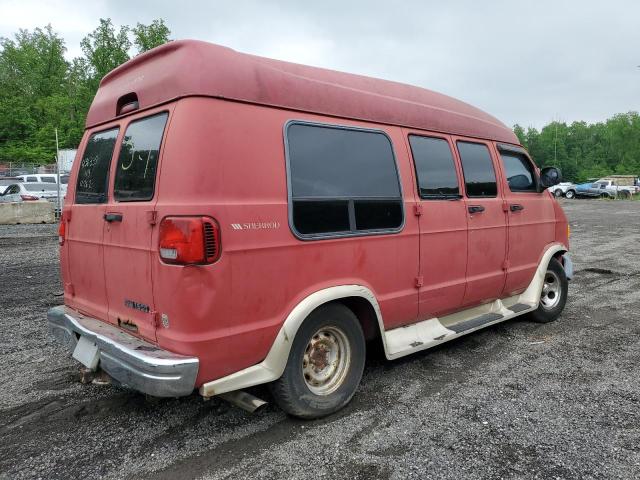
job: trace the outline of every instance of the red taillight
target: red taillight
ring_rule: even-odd
[[[64,213],[60,218],[59,229],[58,227],[59,241],[59,245],[63,245],[65,240],[66,232],[66,225],[64,217]]]
[[[22,194],[23,195],[20,195],[22,200],[25,201],[32,201],[39,200],[39,198],[35,196]]]
[[[219,227],[213,219],[206,217],[167,217],[160,223],[159,255],[166,263],[177,264],[206,264],[215,262],[220,257],[220,242]]]

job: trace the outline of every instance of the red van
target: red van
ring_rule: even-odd
[[[257,57],[199,41],[174,41],[130,60],[104,77],[87,117],[87,126],[71,176],[60,228],[60,252],[65,304],[48,311],[49,328],[88,369],[105,372],[116,382],[153,396],[186,396],[196,389],[206,398],[269,382],[276,402],[289,414],[307,418],[323,416],[343,407],[356,392],[363,370],[367,342],[379,342],[389,360],[435,346],[476,330],[524,314],[541,323],[555,320],[564,308],[572,265],[568,252],[568,224],[560,206],[545,189],[559,181],[557,168],[538,169],[509,128],[488,114],[455,99],[413,86]]]

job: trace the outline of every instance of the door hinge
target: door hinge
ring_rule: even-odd
[[[420,288],[423,286],[424,282],[423,276],[421,275],[420,275],[415,278],[415,286],[416,288]]]
[[[423,213],[423,209],[421,204],[415,204],[414,207],[414,212],[415,216],[421,216]]]
[[[148,211],[146,212],[147,216],[147,220],[150,225],[155,225],[157,222],[157,211]]]
[[[505,213],[509,211],[509,206],[507,201],[505,200],[503,200],[502,205],[502,209]]]
[[[502,265],[502,269],[506,271],[507,270],[508,270],[510,266],[510,262],[507,260],[505,260]]]

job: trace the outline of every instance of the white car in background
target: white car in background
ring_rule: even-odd
[[[26,175],[20,175],[16,177],[23,183],[41,183],[54,184],[54,190],[57,190],[57,174],[28,174]],[[68,174],[60,174],[60,183],[61,195],[64,196],[66,195],[67,187],[69,176]]]
[[[547,189],[557,198],[564,196],[569,199],[575,198],[576,194],[576,185],[570,182],[562,182],[552,187]]]
[[[40,200],[46,200],[54,204],[55,210],[61,210],[57,205],[58,193],[56,184],[46,183],[14,183],[8,186],[2,195],[0,195],[0,202],[5,203]],[[61,197],[61,204],[64,205],[64,197]]]
[[[22,181],[18,178],[14,177],[3,177],[5,178],[0,177],[0,195],[2,195],[9,186],[13,184]]]

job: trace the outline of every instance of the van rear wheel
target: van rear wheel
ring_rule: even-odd
[[[353,397],[361,379],[365,361],[366,347],[362,328],[355,314],[345,306],[337,303],[321,306],[309,315],[296,334],[283,375],[269,386],[277,404],[286,412],[294,416],[307,419],[323,417],[344,407]]]
[[[572,190],[568,190],[565,195],[565,196],[567,199],[571,199],[575,197],[575,192]]]
[[[557,259],[553,258],[550,261],[546,271],[540,297],[540,302],[538,308],[529,314],[529,318],[534,321],[540,323],[548,323],[556,320],[562,312],[566,304],[568,292],[568,281],[563,267]]]

